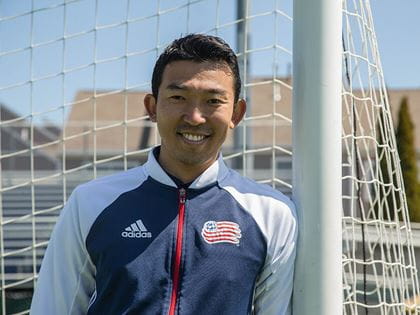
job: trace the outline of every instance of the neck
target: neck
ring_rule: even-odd
[[[181,161],[171,158],[162,147],[158,158],[159,163],[165,171],[174,176],[180,180],[184,183],[189,183],[193,181],[212,165],[217,159],[217,157],[212,157],[206,161],[202,163],[192,164],[184,163]]]

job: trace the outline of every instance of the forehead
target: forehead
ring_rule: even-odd
[[[162,78],[161,88],[165,88],[173,84],[189,86],[192,88],[199,88],[203,85],[208,86],[222,88],[229,92],[233,93],[234,83],[233,73],[227,64],[223,62],[213,62],[207,61],[203,62],[185,61],[175,61],[168,64],[165,68]]]

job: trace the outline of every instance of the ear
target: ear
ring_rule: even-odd
[[[151,94],[147,94],[144,98],[144,104],[146,111],[148,114],[152,122],[156,122],[156,101],[155,97]]]
[[[229,127],[232,129],[236,127],[240,122],[243,118],[245,114],[246,110],[246,102],[244,99],[240,99],[234,104],[233,111],[231,121]]]

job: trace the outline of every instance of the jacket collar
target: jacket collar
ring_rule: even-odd
[[[202,188],[209,185],[219,181],[227,175],[228,169],[222,158],[222,154],[220,152],[218,159],[207,169],[193,181],[189,188],[197,189]],[[149,152],[148,159],[144,166],[148,175],[154,179],[162,183],[173,187],[177,187],[177,186],[167,173],[164,171],[156,159],[153,152],[158,148],[156,147]]]

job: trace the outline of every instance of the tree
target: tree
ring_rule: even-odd
[[[401,103],[398,115],[398,125],[396,133],[397,146],[401,163],[401,166],[408,208],[411,221],[420,222],[420,206],[419,185],[417,181],[417,176],[416,153],[414,141],[414,125],[410,116],[408,102],[406,97],[404,97],[401,102]]]

